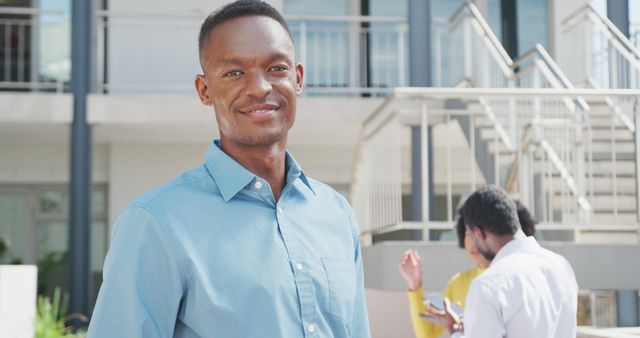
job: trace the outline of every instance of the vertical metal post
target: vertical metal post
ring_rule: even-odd
[[[409,24],[409,52],[410,86],[427,87],[432,85],[431,70],[431,0],[409,0],[408,20]],[[433,208],[429,208],[433,200],[433,189],[429,189],[433,184],[433,171],[429,169],[431,161],[427,158],[431,154],[426,147],[429,135],[428,124],[420,127],[412,127],[412,221],[429,221]],[[428,231],[426,229],[424,239],[428,240]],[[428,197],[423,199],[423,195]]]
[[[640,139],[638,135],[640,128],[640,99],[636,98],[634,110],[634,117],[635,129],[633,133],[634,139],[635,148],[634,150],[635,160],[636,180],[636,205],[637,221],[640,221]],[[640,237],[640,225],[638,228],[638,234]]]
[[[92,23],[93,19],[92,1],[72,1],[72,68],[71,73],[74,113],[71,134],[71,167],[70,216],[69,251],[70,281],[70,296],[69,311],[73,313],[81,313],[89,315],[90,272],[89,259],[90,255],[91,199],[91,129],[87,122],[87,96],[91,87],[91,40],[93,29]]]
[[[366,21],[360,21],[360,29],[362,33],[363,44],[361,45],[360,58],[360,87],[367,88],[372,88],[372,78],[371,55],[372,50],[371,37],[371,30],[370,23]],[[360,7],[360,15],[365,16],[370,16],[369,0],[361,0]],[[370,93],[364,93],[363,96],[370,96]]]
[[[432,173],[429,160],[428,147],[429,133],[427,104],[426,102],[422,104],[421,125],[420,129],[421,131],[420,143],[421,157],[421,172],[427,177],[431,177]],[[423,179],[421,182],[422,199],[421,200],[422,204],[421,208],[423,217],[422,219],[424,226],[423,240],[430,240],[429,226],[428,228],[430,217],[430,202],[432,196],[430,186],[428,181]]]

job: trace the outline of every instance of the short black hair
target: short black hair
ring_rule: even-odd
[[[241,17],[255,15],[268,17],[276,21],[285,29],[289,36],[293,40],[292,35],[287,23],[281,14],[273,7],[269,4],[263,1],[253,0],[238,0],[224,6],[210,14],[205,20],[201,26],[198,41],[200,58],[206,46],[208,38],[212,30],[217,26],[229,20]]]
[[[526,236],[534,236],[536,231],[535,227],[537,223],[538,223],[530,212],[525,205],[520,202],[519,200],[515,200],[519,222],[521,226],[522,231],[524,232]]]
[[[466,248],[465,247],[465,243],[466,227],[462,213],[462,208],[458,208],[458,218],[455,227],[456,232],[458,240],[458,247],[462,249]]]
[[[479,228],[497,235],[504,235],[515,234],[519,227],[517,211],[515,203],[504,190],[495,185],[488,185],[477,190],[472,194],[468,198],[464,204],[462,213],[465,223],[471,228]]]
[[[516,206],[518,218],[520,225],[522,230],[526,236],[534,236],[536,231],[535,227],[538,223],[530,212],[523,203],[516,199],[514,202]],[[456,232],[458,240],[458,248],[465,249],[465,243],[466,227],[462,213],[462,208],[458,208],[458,218],[455,227]]]

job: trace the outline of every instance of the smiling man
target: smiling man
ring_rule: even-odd
[[[200,58],[203,74],[196,76],[195,83],[200,100],[215,111],[221,137],[210,145],[204,164],[183,174],[172,181],[135,199],[117,220],[104,268],[104,279],[89,329],[90,337],[369,337],[358,229],[353,213],[344,198],[327,186],[309,178],[286,150],[287,135],[295,120],[297,95],[302,92],[303,66],[295,63],[294,46],[288,26],[279,13],[267,3],[256,1],[236,1],[209,15],[202,26],[199,40]]]

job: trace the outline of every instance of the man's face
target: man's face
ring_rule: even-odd
[[[489,261],[492,261],[495,257],[496,253],[491,251],[488,246],[486,242],[487,236],[486,238],[486,233],[479,228],[475,227],[472,227],[467,224],[466,227],[466,233],[470,234],[472,240],[475,245],[476,250]]]
[[[205,75],[197,75],[196,84],[200,98],[205,105],[213,105],[223,144],[233,143],[240,146],[268,146],[280,141],[285,142],[287,133],[294,123],[296,112],[296,99],[302,89],[303,67],[294,63],[294,46],[287,32],[276,20],[263,16],[247,16],[229,20],[215,27],[211,32],[202,56],[202,63]]]

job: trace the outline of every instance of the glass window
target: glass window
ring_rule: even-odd
[[[453,15],[456,10],[465,3],[465,0],[433,0],[431,3],[431,9],[432,13],[431,14],[433,18],[448,18]]]
[[[502,41],[501,18],[501,0],[488,0],[487,6],[488,14],[487,22],[499,41]]]
[[[45,191],[40,196],[38,205],[40,214],[59,215],[65,215],[68,211],[68,195],[66,191]]]
[[[539,43],[548,50],[548,21],[547,0],[518,0],[516,9],[517,13],[518,45],[518,51],[521,56],[534,47],[536,43]]]
[[[69,219],[69,194],[66,186],[23,186],[19,187],[0,187],[0,263],[38,264],[38,294],[51,294],[57,286],[67,293],[69,288],[68,281],[69,268],[68,261]],[[105,186],[95,186],[92,192],[92,221],[89,241],[91,246],[90,261],[91,276],[93,285],[91,298],[94,302],[101,282],[103,260],[107,251],[108,229],[106,220],[107,208],[107,190]]]
[[[54,10],[61,11],[63,14],[47,14],[43,15],[38,18],[38,32],[39,36],[38,43],[38,74],[44,81],[64,82],[68,82],[70,78],[71,61],[70,56],[71,51],[70,46],[70,0],[42,0],[37,3],[42,10]]]
[[[26,194],[18,192],[0,192],[0,264],[17,263],[18,264],[27,262],[27,250],[26,241],[28,225],[28,202]]]
[[[348,11],[348,4],[347,0],[284,0],[284,13],[290,15],[347,15]]]
[[[633,43],[636,47],[640,48],[640,1],[636,0],[629,0],[629,21],[630,25],[629,30],[630,38]]]
[[[349,34],[346,25],[343,21],[289,20],[288,23],[292,32],[296,50],[297,61],[302,63],[305,68],[305,87],[310,88],[335,87],[344,87],[349,85],[349,69],[348,65],[349,55]],[[284,0],[284,15],[319,16],[343,16],[348,14],[347,0]]]
[[[403,18],[403,22],[397,23],[372,23],[368,34],[369,50],[369,70],[368,74],[370,87],[376,87],[385,88],[408,85],[408,64],[409,60],[408,45],[408,24],[407,20],[408,10],[408,2],[391,2],[383,0],[370,0],[370,15],[376,17],[394,17]]]

